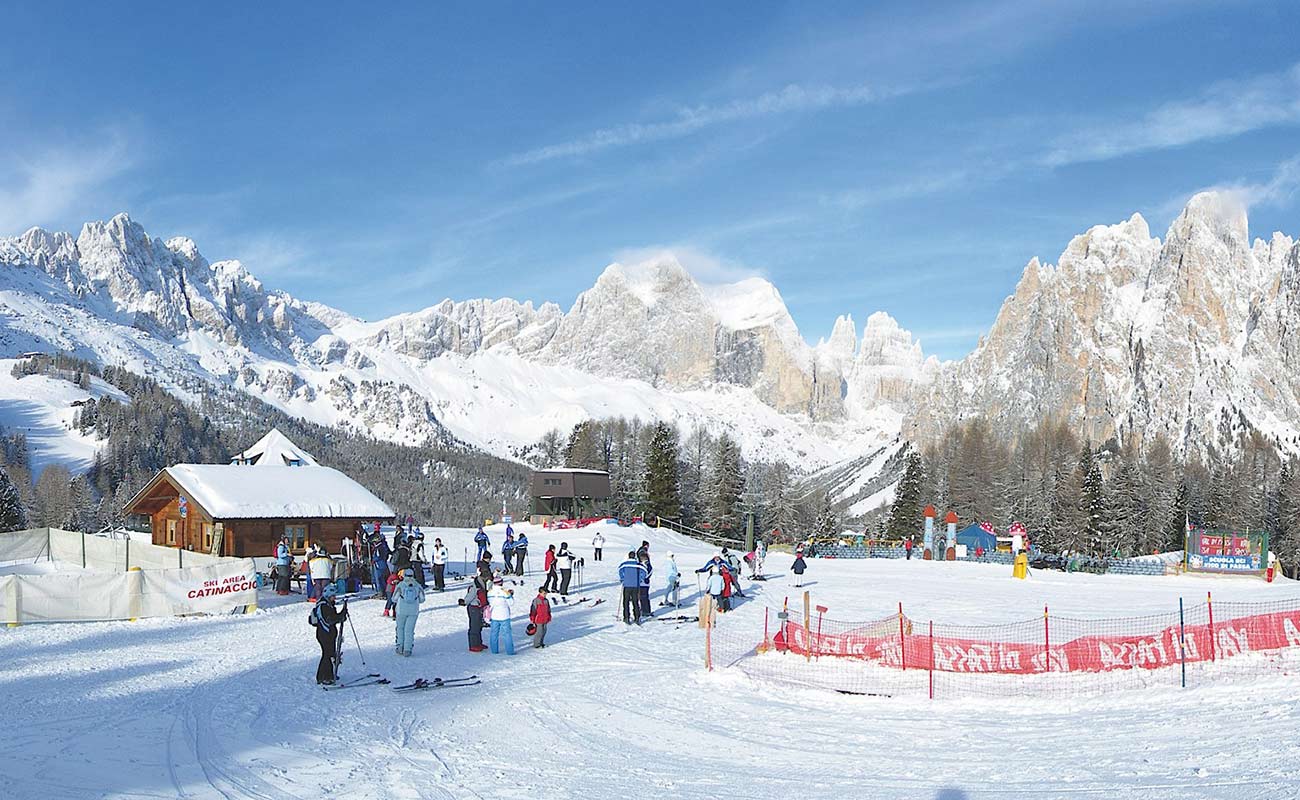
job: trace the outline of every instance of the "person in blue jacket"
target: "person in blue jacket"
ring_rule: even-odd
[[[427,595],[416,579],[416,572],[414,568],[407,568],[404,572],[404,576],[393,592],[396,606],[396,642],[395,653],[408,657],[412,655],[415,629],[421,606]]]
[[[729,566],[721,555],[716,555],[703,566],[695,571],[697,573],[707,573],[712,569],[716,568],[720,570],[723,569],[729,569]]]
[[[481,561],[490,544],[488,535],[484,531],[480,524],[474,537],[474,541],[477,546],[476,562]]]
[[[627,560],[619,564],[618,573],[622,589],[622,601],[623,619],[625,623],[630,625],[635,620],[637,624],[641,624],[639,609],[639,597],[642,580],[649,578],[645,566],[637,558],[635,551],[629,551]]]
[[[371,565],[371,574],[373,585],[377,593],[388,600],[387,584],[390,573],[388,563],[391,553],[387,540],[380,534],[373,534],[369,542]]]
[[[282,536],[278,544],[276,554],[276,591],[278,595],[288,595],[290,591],[290,580],[292,572],[292,556],[289,549],[288,536]]]
[[[516,562],[513,573],[519,576],[523,576],[525,572],[525,563],[529,542],[526,533],[520,533],[515,542],[514,551]],[[506,573],[510,572],[510,565],[507,561],[506,568]]]
[[[638,560],[644,567],[645,571],[641,578],[639,589],[639,612],[641,616],[653,616],[650,598],[650,579],[653,572],[653,568],[647,551],[643,551],[638,554]]]
[[[516,544],[513,534],[512,528],[508,526],[505,534],[505,538],[501,547],[501,553],[503,561],[503,572],[508,573],[512,570],[514,558],[514,551]]]

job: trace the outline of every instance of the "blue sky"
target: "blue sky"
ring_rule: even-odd
[[[0,59],[0,235],[36,225],[67,229],[126,210],[155,236],[189,235],[209,259],[239,258],[267,284],[371,319],[453,298],[510,296],[569,305],[609,261],[672,248],[705,281],[760,274],[776,282],[807,339],[828,335],[836,314],[888,310],[940,357],[958,357],[973,347],[1032,255],[1054,262],[1073,233],[1141,211],[1160,236],[1185,199],[1198,188],[1233,187],[1251,206],[1252,234],[1300,233],[1300,3],[1008,2],[977,3],[421,4],[354,5],[5,3],[6,43]]]

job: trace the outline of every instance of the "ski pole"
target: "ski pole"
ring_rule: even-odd
[[[359,638],[356,633],[354,624],[349,613],[348,619],[349,625],[353,633],[354,639],[354,643],[356,644],[361,660],[362,665],[366,666],[363,652],[359,642]]]

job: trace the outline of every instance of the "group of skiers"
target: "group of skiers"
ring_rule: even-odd
[[[444,592],[449,551],[438,537],[426,555],[422,532],[398,525],[390,542],[381,532],[377,522],[371,531],[357,530],[358,554],[369,563],[371,581],[385,600],[383,615],[395,619],[395,654],[409,658],[413,653],[416,626],[427,591],[425,576],[426,556],[432,556],[434,591]],[[518,607],[513,578],[524,574],[528,547],[527,534],[516,535],[508,525],[502,547],[502,567],[495,569],[488,536],[481,526],[476,532],[477,559],[463,598],[459,602],[467,611],[469,651],[515,654],[513,623]],[[527,630],[536,649],[543,649],[552,616],[551,594],[567,598],[575,568],[581,570],[584,560],[576,556],[566,542],[548,546],[543,562],[544,580],[529,604]],[[347,601],[337,606],[338,589],[333,581],[318,577],[308,583],[316,601],[310,616],[322,652],[316,675],[319,684],[336,682],[344,623],[349,621]],[[761,542],[743,558],[726,547],[695,572],[708,575],[705,591],[721,614],[732,610],[734,597],[745,597],[739,580],[743,564],[749,564],[751,580],[762,580],[766,548]],[[655,569],[646,540],[616,568],[622,591],[622,618],[628,626],[653,616],[651,605],[651,579]],[[666,553],[661,572],[667,576],[659,606],[680,607],[680,572],[673,552]],[[293,561],[287,538],[276,549],[276,591],[286,595]],[[332,575],[320,559],[329,559],[322,545],[312,545],[306,565],[311,575]],[[802,546],[796,551],[793,571],[800,582],[806,565]],[[598,532],[592,540],[593,560],[601,560],[605,538]],[[489,631],[486,644],[482,632]]]

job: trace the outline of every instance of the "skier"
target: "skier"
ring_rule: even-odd
[[[418,583],[415,568],[408,568],[401,581],[395,588],[396,619],[395,648],[396,654],[408,657],[412,655],[415,628],[420,612],[420,607],[426,597],[424,588]]]
[[[310,556],[309,563],[316,596],[319,600],[326,585],[332,583],[333,569],[334,565],[333,561],[328,555],[324,546],[320,544],[314,544],[314,554]]]
[[[724,568],[720,570],[723,581],[722,598],[722,604],[720,608],[720,613],[724,613],[731,610],[731,598],[738,593],[737,586],[737,576],[728,569]]]
[[[511,625],[511,604],[513,600],[513,589],[505,587],[502,577],[497,577],[493,582],[493,586],[488,596],[491,611],[490,634],[490,649],[493,654],[499,653],[499,645],[503,645],[507,655],[515,655]]]
[[[387,599],[387,584],[390,572],[388,562],[392,552],[387,541],[377,529],[370,537],[370,551],[372,574],[372,579],[375,590],[381,594]]]
[[[648,562],[649,558],[649,542],[644,540],[636,552],[638,558],[644,557]]]
[[[654,615],[650,603],[650,580],[653,569],[649,557],[648,552],[643,545],[643,549],[637,560],[644,566],[644,572],[640,577],[640,585],[638,591],[638,599],[639,615],[649,617]]]
[[[592,543],[594,551],[594,561],[598,562],[602,561],[602,552],[605,539],[601,533],[597,532]]]
[[[725,586],[725,580],[722,576],[723,569],[715,566],[710,568],[709,573],[709,578],[707,584],[707,592],[711,599],[713,607],[720,612],[725,611],[722,597]]]
[[[513,573],[519,576],[523,576],[525,571],[525,563],[528,547],[528,541],[526,533],[520,533],[516,539],[514,551],[516,559],[516,565]],[[506,572],[510,572],[508,563]]]
[[[445,591],[445,571],[449,556],[448,550],[442,543],[440,538],[435,538],[433,553],[433,564],[435,591],[440,592]]]
[[[765,580],[764,574],[765,560],[767,549],[766,543],[760,540],[756,544],[754,553],[755,557],[754,562],[754,568],[755,572],[753,578],[755,580]]]
[[[290,579],[292,571],[292,556],[289,549],[288,536],[282,536],[277,547],[276,558],[276,591],[278,595],[288,595],[290,591]]]
[[[411,563],[411,548],[409,542],[403,537],[396,545],[390,557],[389,563],[390,567],[390,572],[395,573],[400,572],[408,568]]]
[[[560,586],[559,591],[562,597],[567,598],[568,590],[572,576],[574,559],[573,555],[569,552],[567,542],[562,542],[554,560],[555,567],[559,574],[560,578]]]
[[[795,557],[792,567],[792,571],[795,576],[795,580],[794,587],[802,587],[802,577],[806,569],[806,563],[804,559],[804,554],[802,548],[796,550]]]
[[[667,582],[664,597],[661,601],[660,606],[668,605],[674,607],[679,607],[679,598],[680,576],[678,566],[675,561],[675,557],[672,552],[668,552]]]
[[[343,609],[338,609],[335,605],[336,588],[331,584],[324,587],[321,598],[313,608],[309,616],[309,620],[315,629],[317,641],[321,649],[321,656],[318,666],[316,678],[318,684],[327,685],[335,683],[337,679],[337,666],[339,659],[339,640],[342,623],[347,619],[348,613],[345,602]]]
[[[914,545],[912,537],[908,536],[904,541],[905,559],[910,561]]]
[[[641,577],[645,572],[645,566],[637,559],[635,551],[629,551],[627,559],[619,565],[618,573],[622,589],[622,600],[623,618],[626,624],[630,625],[634,620],[640,625],[638,610]]]
[[[461,603],[466,606],[468,617],[468,635],[469,651],[477,653],[486,650],[482,640],[482,632],[484,625],[484,609],[488,603],[488,597],[483,583],[479,577],[474,577]]]
[[[512,528],[508,527],[505,536],[501,549],[501,553],[503,560],[503,573],[508,573],[512,571],[514,556],[515,541]]]
[[[386,601],[383,616],[388,617],[391,615],[396,620],[396,601],[395,592],[401,580],[401,570],[395,570],[388,574],[386,581],[384,594]]]
[[[730,580],[730,587],[732,591],[728,593],[728,596],[733,593],[741,598],[746,597],[740,587],[739,577],[741,572],[742,564],[740,557],[726,548],[723,548],[723,554]]]
[[[546,574],[544,585],[548,586],[548,591],[554,591],[558,590],[558,575],[556,569],[556,564],[555,545],[551,544],[548,548],[544,556],[544,570]]]
[[[484,531],[480,524],[474,537],[474,541],[478,547],[476,561],[481,561],[490,543],[488,535]]]
[[[428,587],[425,575],[425,558],[423,534],[418,531],[408,532],[408,545],[410,549],[410,564],[414,572],[415,579],[422,589]]]
[[[540,649],[545,647],[544,641],[548,625],[552,618],[550,602],[547,597],[547,587],[543,586],[538,589],[538,594],[531,603],[529,617],[530,623],[534,626],[533,639],[534,648]]]

